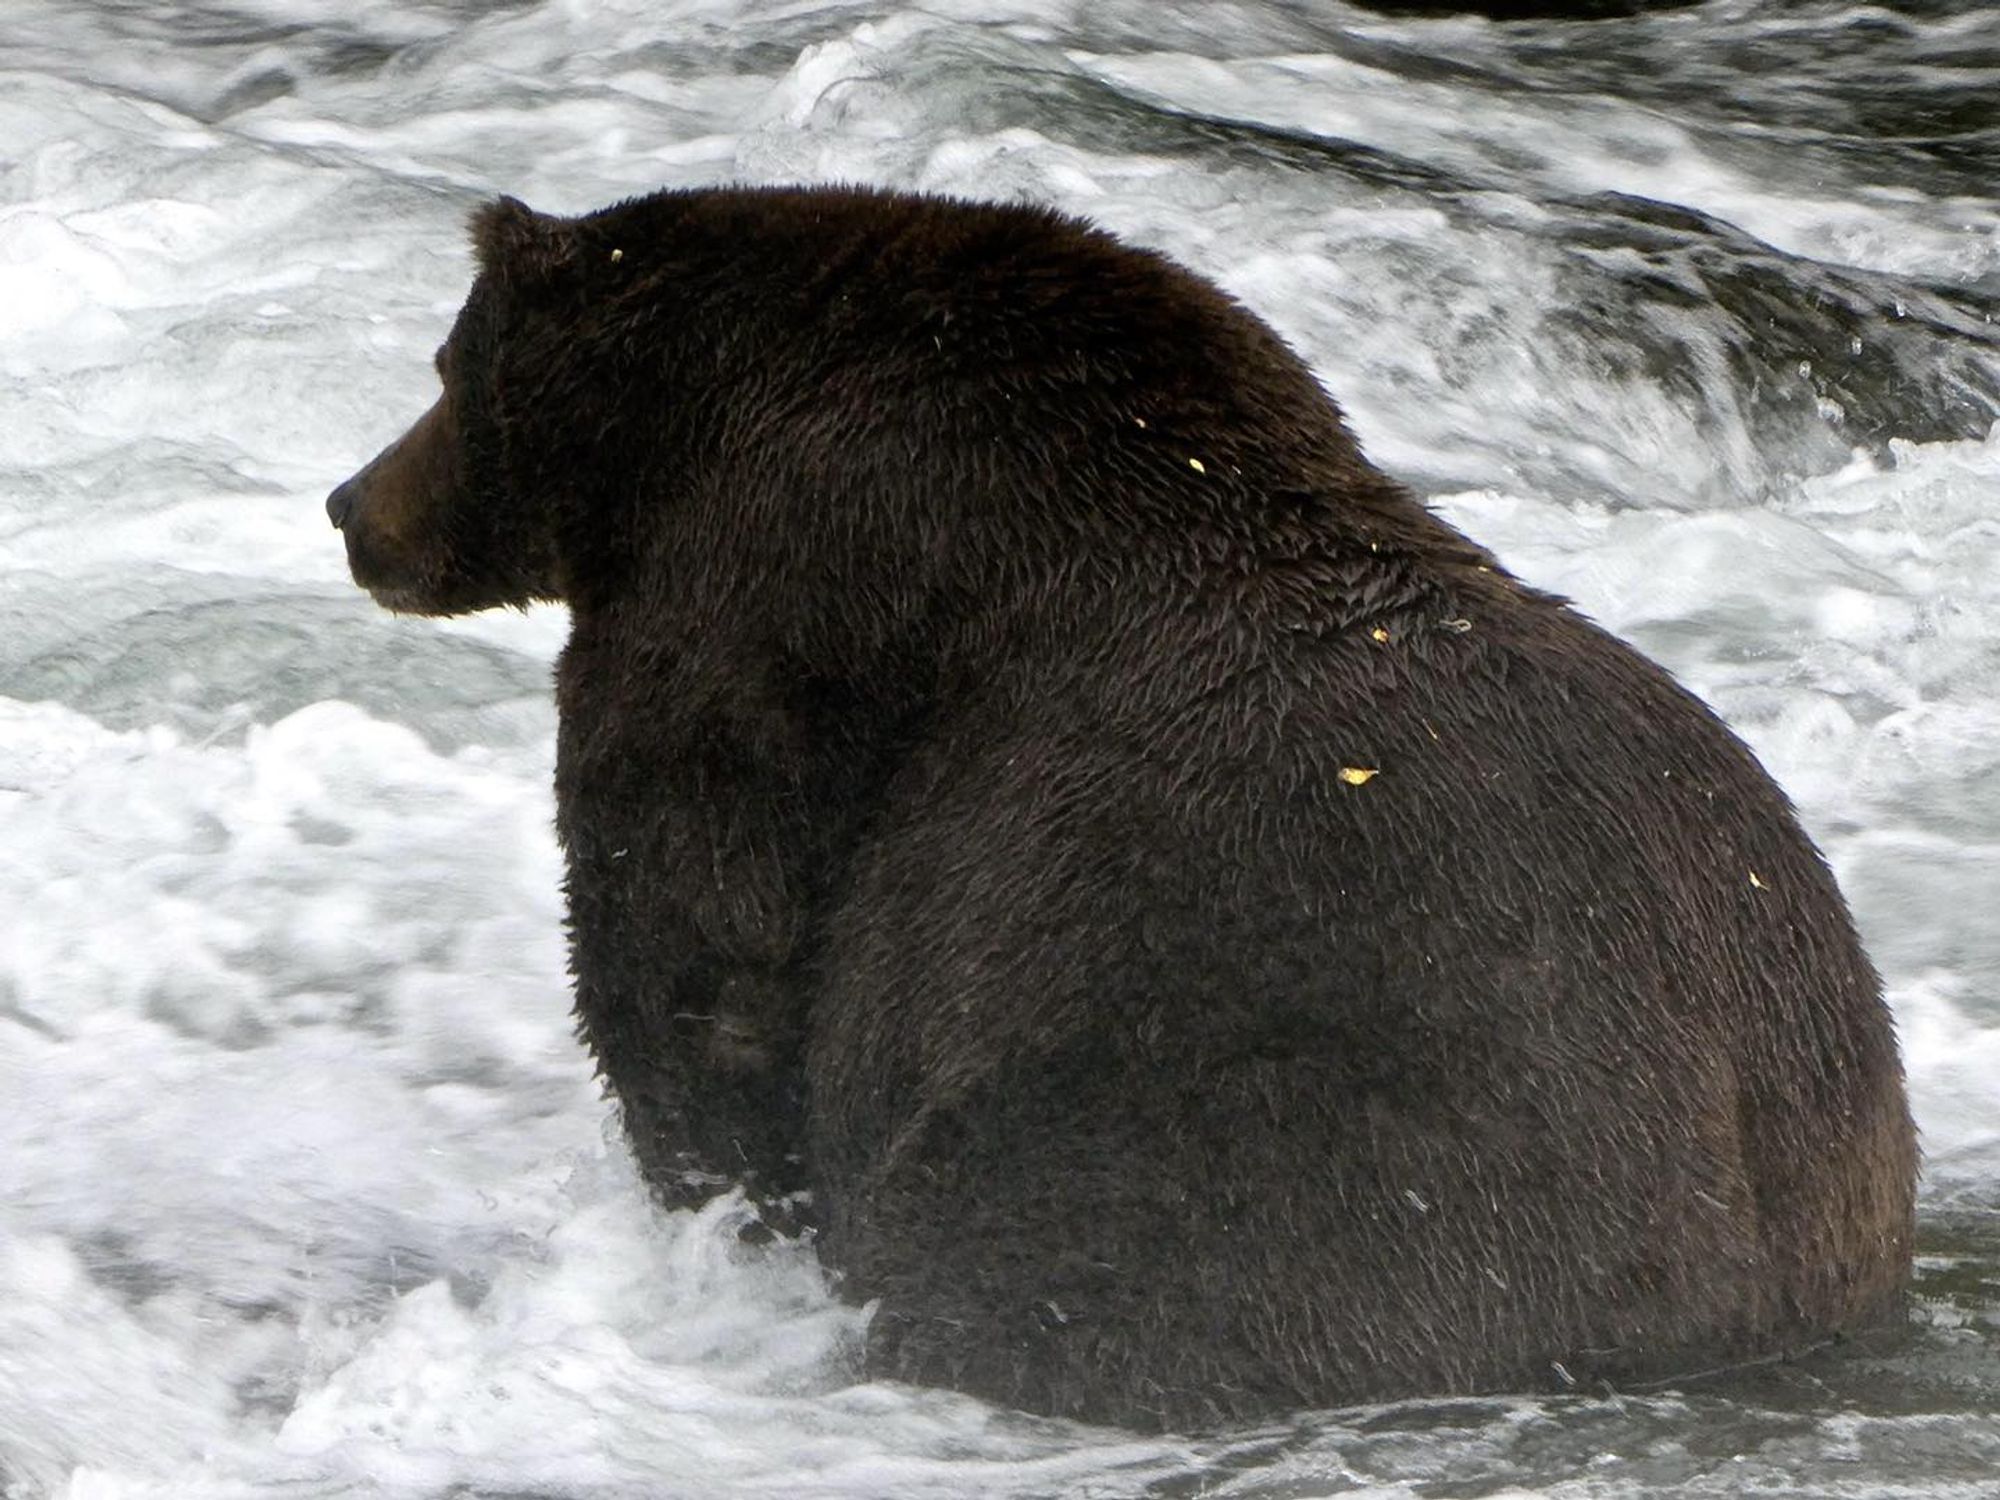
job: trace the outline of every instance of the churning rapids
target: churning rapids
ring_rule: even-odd
[[[2000,673],[2000,13],[1989,5],[1723,1],[1600,25],[1387,20],[1343,5],[1250,0],[771,0],[9,0],[0,29],[0,1491],[11,1497],[648,1496],[2000,1496]],[[1509,562],[1660,658],[1721,711],[1792,793],[1847,889],[1895,1004],[1928,1161],[1913,1338],[1677,1390],[1406,1403],[1208,1438],[1148,1440],[1024,1418],[941,1392],[851,1383],[861,1314],[833,1300],[809,1252],[739,1246],[732,1203],[677,1217],[648,1206],[570,1029],[549,796],[559,611],[439,624],[389,619],[351,587],[321,497],[431,400],[430,357],[469,280],[463,214],[498,190],[574,212],[658,185],[830,179],[1053,202],[1207,271],[1280,328],[1322,372],[1372,456]]]

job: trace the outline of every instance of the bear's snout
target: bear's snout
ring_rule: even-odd
[[[444,614],[556,596],[555,588],[526,559],[533,555],[533,541],[499,523],[491,510],[473,504],[453,401],[447,391],[411,428],[329,493],[324,504],[328,518],[342,538],[352,578],[382,606],[401,613]]]
[[[326,511],[335,530],[343,529],[359,501],[361,492],[360,477],[359,474],[338,485],[329,495],[326,502]]]

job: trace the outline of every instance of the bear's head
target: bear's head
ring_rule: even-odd
[[[476,211],[470,224],[481,273],[435,361],[443,390],[436,403],[410,429],[327,497],[327,513],[343,535],[353,578],[386,608],[408,613],[451,614],[563,597],[555,534],[557,508],[542,476],[522,473],[517,435],[524,406],[532,406],[548,367],[543,331],[557,321],[565,274],[576,258],[577,225],[535,213],[513,198],[503,198]]]

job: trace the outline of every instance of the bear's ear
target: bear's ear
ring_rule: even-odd
[[[469,224],[480,268],[505,283],[530,283],[550,278],[575,263],[578,249],[572,223],[536,212],[514,197],[504,196],[475,210]]]

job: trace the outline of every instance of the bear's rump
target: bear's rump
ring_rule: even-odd
[[[1033,1330],[1051,1360],[1087,1336],[1100,1363],[1137,1341],[1236,1353],[1227,1380],[1306,1399],[1354,1380],[1373,1390],[1416,1388],[1456,1361],[1456,1383],[1506,1383],[1578,1346],[1612,1347],[1665,1321],[1745,1324],[1764,1317],[1731,1271],[1755,1260],[1755,1215],[1743,1160],[1741,1091],[1719,1029],[1692,1013],[1660,1015],[1676,989],[1657,963],[1611,971],[1590,938],[1504,894],[1454,887],[1443,855],[1331,875],[1341,848],[1364,836],[1350,823],[1322,827],[1324,887],[1300,891],[1297,825],[1268,829],[1283,851],[1192,840],[1168,859],[1157,809],[1129,806],[1026,820],[970,792],[992,776],[970,774],[899,830],[876,830],[828,943],[808,1068],[830,1261],[885,1301],[891,1368],[966,1386],[938,1329],[970,1323]],[[1486,1329],[1474,1353],[1451,1330]]]

